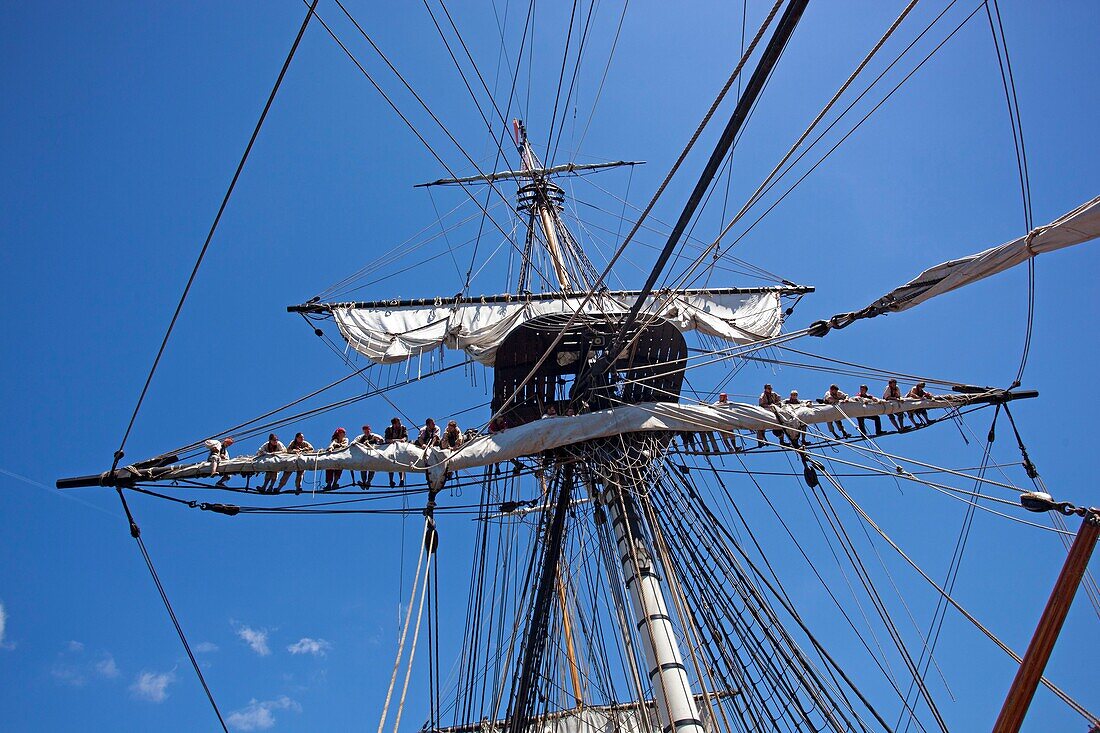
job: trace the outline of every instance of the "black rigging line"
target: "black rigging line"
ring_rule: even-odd
[[[565,103],[558,131],[558,136],[553,147],[553,153],[548,156],[547,165],[552,165],[552,161],[557,159],[557,155],[563,135],[569,104],[572,99],[581,68],[583,56],[588,38],[594,13],[598,3],[597,0],[593,0],[590,4],[578,44],[576,62],[573,69],[570,83],[565,96]],[[575,135],[576,110],[574,105],[574,119],[573,132]]]
[[[594,97],[588,119],[585,124],[579,140],[575,143],[574,153],[581,149],[591,123],[594,118],[596,107],[600,99],[606,80],[617,46],[629,4],[629,0],[624,0],[622,9],[606,64],[596,93]],[[743,43],[742,45],[742,56],[743,54]]]
[[[231,196],[278,91],[319,1],[313,0],[301,25],[270,93],[209,230],[165,333],[118,448],[114,455],[112,472],[124,456],[124,449],[161,358]],[[129,508],[122,490],[118,487],[117,492],[130,526],[131,535],[136,541],[140,551],[168,614],[223,731],[228,733],[228,728],[188,642],[142,538],[140,530]]]
[[[314,0],[310,6],[280,71],[233,176],[194,265],[157,352],[115,456],[112,471],[116,468],[124,453],[124,448],[172,332],[218,226],[246,162],[302,38],[311,19],[314,15],[319,0]]]
[[[988,0],[984,4],[995,49],[1014,143],[1025,229],[1029,233],[1034,230],[1028,169],[1019,105],[1003,26],[998,4],[994,0],[992,12]],[[1035,257],[1028,260],[1027,322],[1020,363],[1013,385],[1018,386],[1021,382],[1027,363],[1033,334],[1035,297]],[[996,14],[996,25],[993,19]]]
[[[493,134],[492,125],[485,114],[460,64],[428,3],[424,0],[425,5],[441,38],[473,101],[485,123],[496,148],[493,171],[501,159],[506,157],[503,146],[503,141],[506,134],[506,116],[510,113],[524,45],[522,40],[506,108],[502,114],[453,18],[442,0],[438,0],[450,25],[454,32],[502,124],[500,135]],[[464,295],[469,289],[479,246],[484,229],[484,220],[482,220],[476,237],[469,267],[466,274],[463,290]],[[533,1],[528,10],[528,16],[524,31],[525,39],[533,10]],[[486,193],[486,208],[494,187],[490,184],[490,189]],[[529,261],[525,256],[524,263],[529,265]]]
[[[730,148],[735,137],[800,19],[809,0],[792,0],[779,21],[772,37],[762,53],[761,58],[718,141],[665,245],[632,307],[621,324],[609,350],[608,354],[618,354],[631,327],[637,318],[646,298],[660,276],[668,260],[676,249],[680,238],[690,222],[700,202],[709,188],[713,178]]]
[[[141,536],[141,531],[132,514],[121,488],[116,488],[130,527],[130,533],[137,543],[140,551],[163,603],[204,691],[224,733],[228,733],[228,728],[189,644],[181,625],[168,597],[143,540]]]
[[[360,72],[420,142],[452,178],[456,176],[455,172],[432,146],[412,122],[401,110],[336,33],[319,14],[315,14],[320,24]],[[480,173],[484,173],[476,162],[458,142],[421,97],[415,91],[351,14],[337,1],[338,5],[358,31],[367,41],[392,72],[462,154],[475,168]],[[486,205],[477,200],[466,188],[461,188],[467,195],[484,213],[483,224],[487,219],[515,249],[519,249],[511,240],[511,236],[489,213]],[[494,186],[489,186],[487,196],[495,192],[514,214],[514,209],[501,192]]]
[[[557,118],[558,107],[561,100],[561,89],[568,60],[573,28],[576,18],[578,6],[578,0],[573,0],[569,24],[566,35],[566,39],[555,97],[555,101],[551,117],[551,123],[546,145],[545,161],[547,166],[552,166],[551,151]],[[568,105],[568,99],[565,104]]]
[[[577,312],[572,316],[559,334],[533,366],[514,392],[497,411],[494,416],[501,414],[521,392],[557,347],[577,318],[594,296],[599,285],[603,284],[615,263],[623,253],[627,245],[642,226],[646,218],[655,206],[710,121],[767,29],[782,4],[783,0],[777,0],[760,26],[755,37],[709,108],[698,126],[633,226],[607,263],[591,290],[577,307]]]

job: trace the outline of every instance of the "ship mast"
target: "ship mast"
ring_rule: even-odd
[[[558,228],[561,224],[555,202],[562,199],[562,190],[548,181],[545,175],[536,172],[543,168],[536,157],[527,138],[526,129],[522,121],[514,118],[513,126],[516,145],[521,157],[522,171],[530,175],[532,182],[520,188],[517,195],[523,207],[528,207],[539,220],[561,292],[573,292],[571,277],[566,267],[558,234]]]

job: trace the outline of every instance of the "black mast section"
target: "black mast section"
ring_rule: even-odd
[[[643,305],[646,298],[652,290],[685,231],[760,93],[807,6],[809,0],[792,0],[780,20],[773,35],[764,51],[713,152],[641,291],[622,324],[603,360],[595,365],[590,373],[590,378],[609,369],[615,358],[625,345],[625,340]]]

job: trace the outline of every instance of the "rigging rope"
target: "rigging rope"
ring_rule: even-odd
[[[209,230],[168,326],[157,352],[115,456],[112,471],[116,468],[124,453],[124,448],[167,344],[219,224],[247,160],[306,29],[315,12],[319,0],[313,0],[270,93]]]
[[[419,589],[421,599],[421,609],[425,591],[427,587],[427,571],[424,572],[424,585],[422,590],[418,588],[421,577],[421,572],[424,568],[424,562],[427,549],[427,542],[421,541],[417,564],[404,622],[398,644],[398,648],[394,666],[384,702],[377,733],[384,733],[389,707],[405,647],[405,642],[411,620],[412,610]],[[426,537],[432,519],[426,516],[424,526],[424,537]],[[412,652],[410,650],[410,669]],[[402,706],[404,699],[404,690],[402,696]],[[419,618],[418,616],[417,631],[419,628]],[[399,708],[397,715],[399,720],[400,714]]]
[[[1015,660],[1018,665],[1022,662],[1022,658],[1003,642],[957,601],[910,558],[875,522],[829,473],[822,470],[824,475],[863,520],[889,545],[898,553],[900,557],[940,594],[943,598],[1003,651]],[[1087,720],[1090,724],[1100,726],[1100,718],[1090,712],[1074,699],[1045,677],[1042,677],[1041,682],[1058,697]]]
[[[228,728],[202,672],[165,590],[141,535],[141,531],[132,514],[121,488],[116,489],[129,524],[131,536],[135,539],[147,568],[153,580],[163,604],[183,646],[195,673],[214,712],[224,733],[228,733]]]

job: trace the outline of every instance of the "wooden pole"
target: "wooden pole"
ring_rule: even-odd
[[[1015,733],[1019,731],[1072,603],[1100,534],[1100,510],[1094,508],[1087,511],[1033,636],[1024,656],[993,729],[993,733]]]

